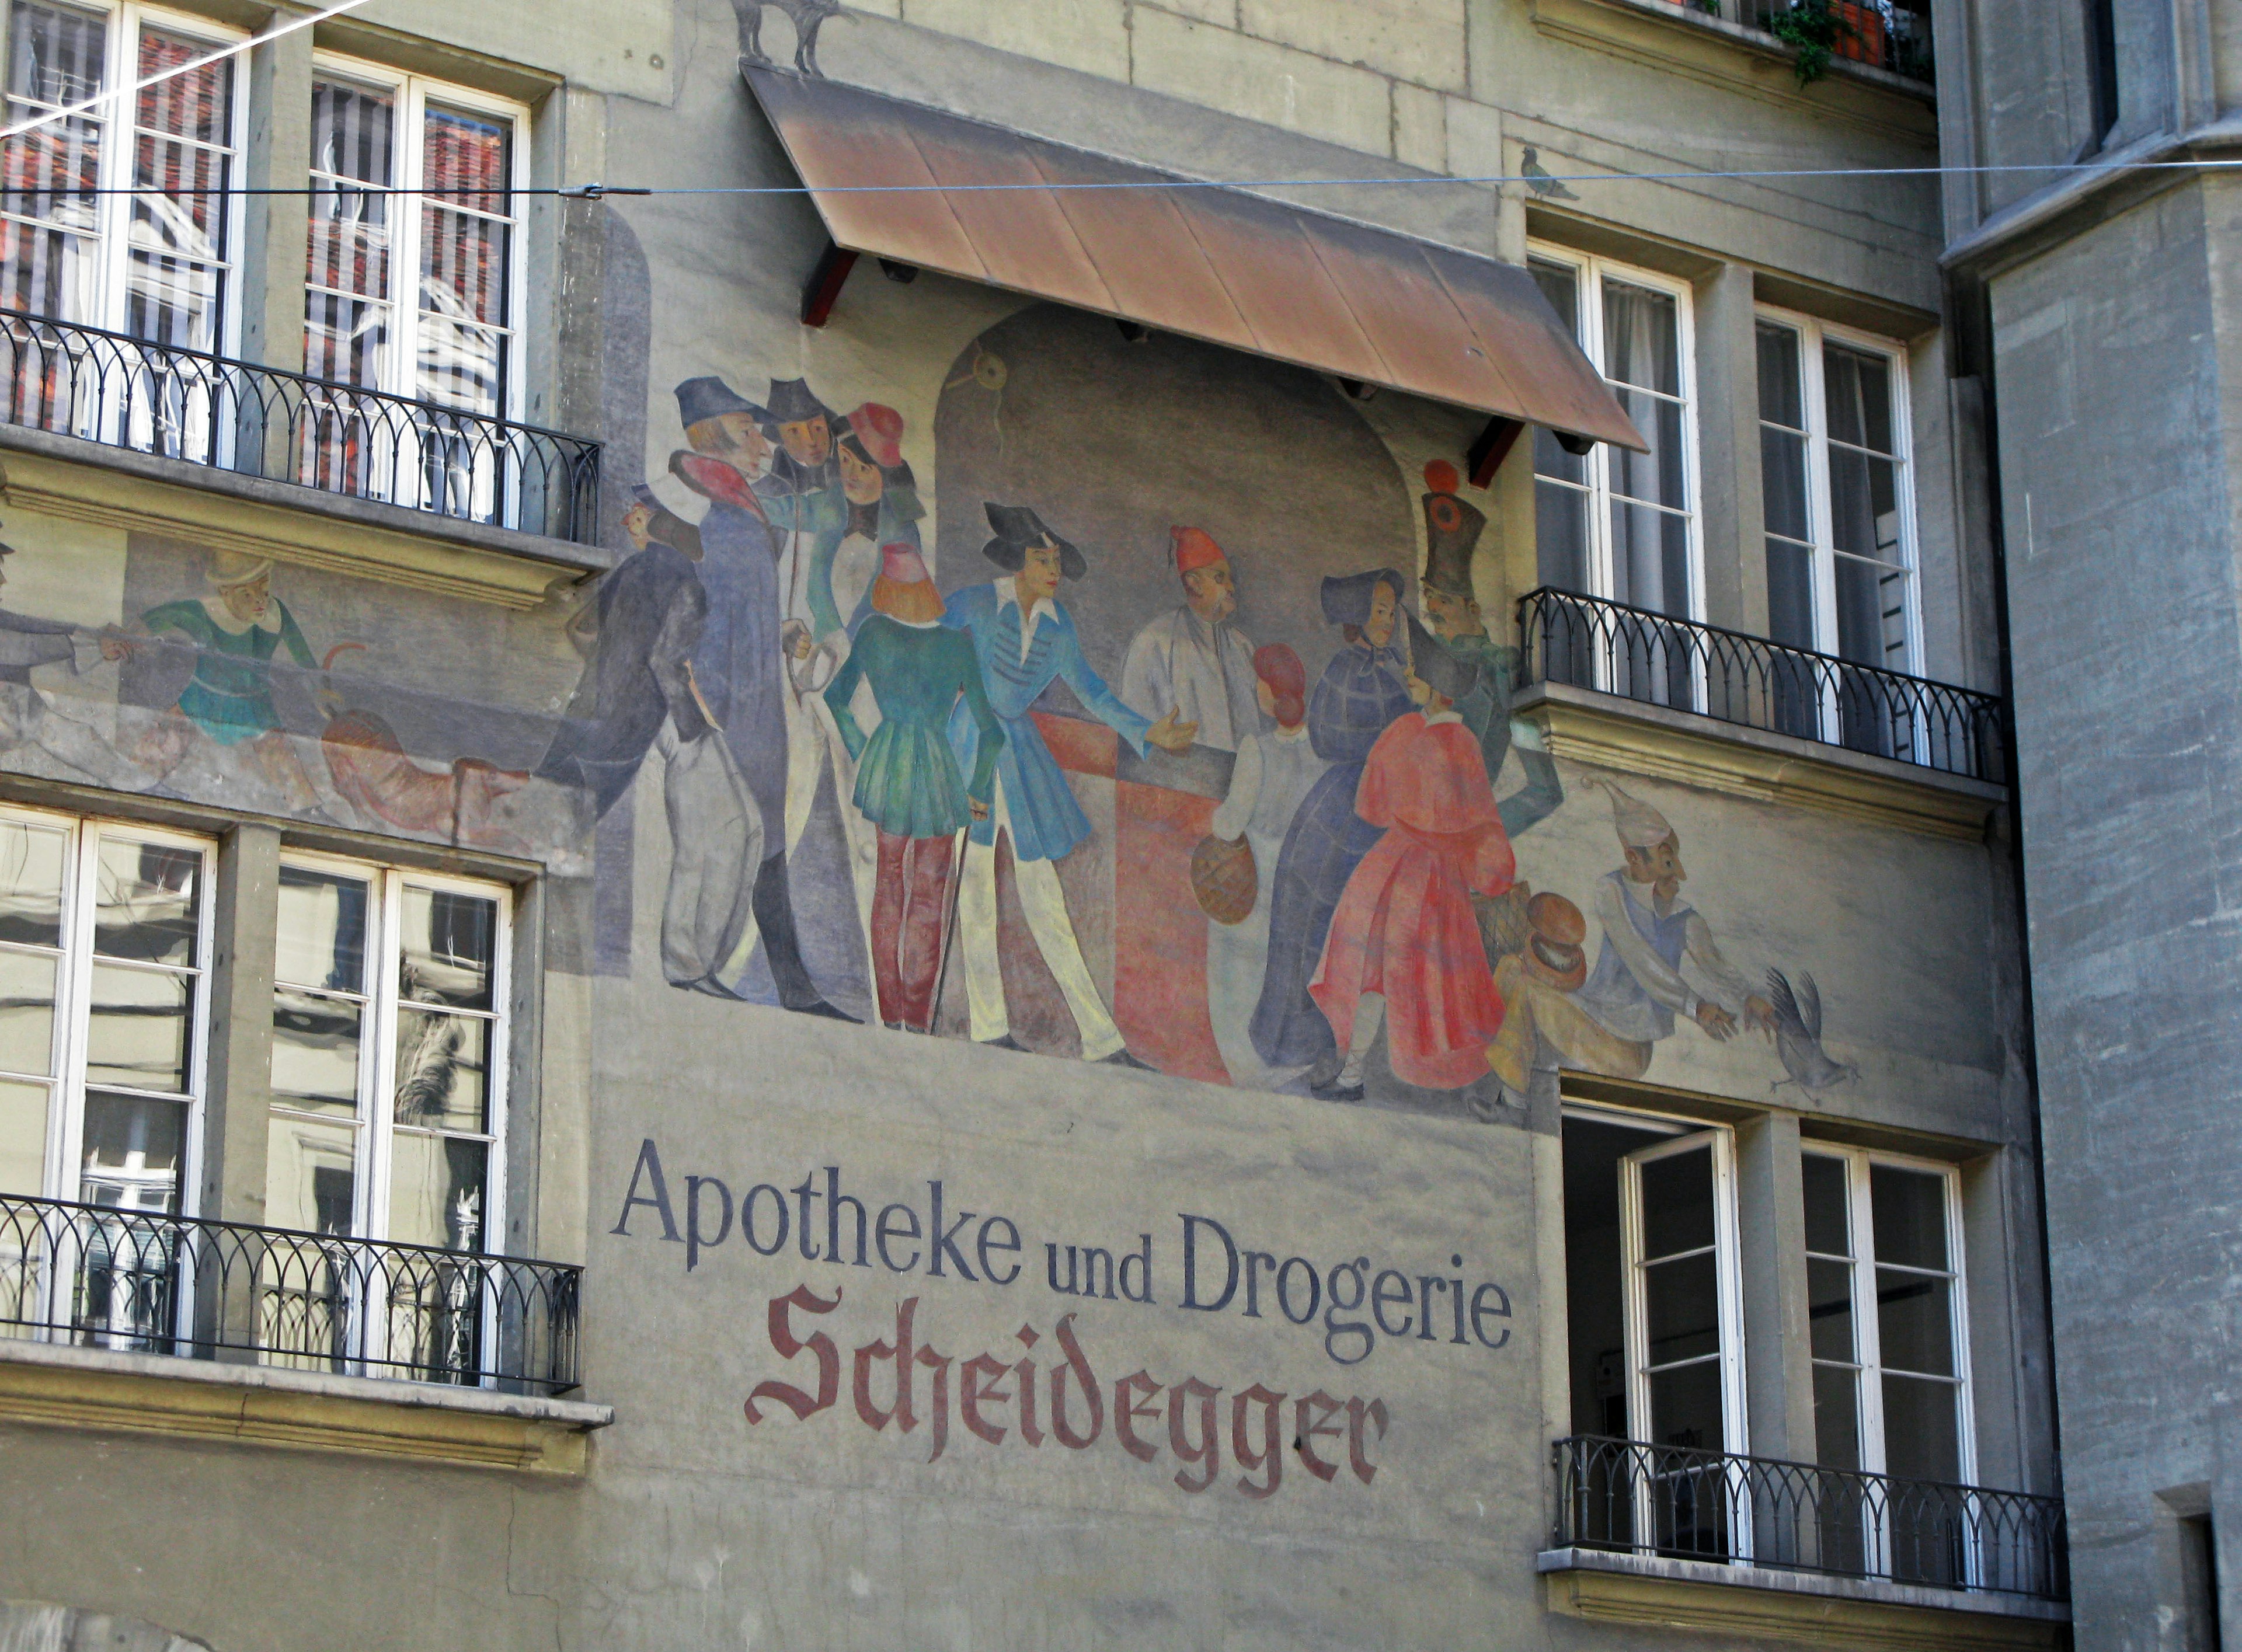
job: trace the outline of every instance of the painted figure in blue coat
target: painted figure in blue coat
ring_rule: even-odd
[[[1306,722],[1314,754],[1332,765],[1307,794],[1285,838],[1272,891],[1268,962],[1249,1034],[1262,1061],[1272,1068],[1313,1066],[1310,1083],[1328,1082],[1339,1068],[1336,1044],[1330,1024],[1309,994],[1337,905],[1356,866],[1383,834],[1356,814],[1356,797],[1369,751],[1389,724],[1416,708],[1406,687],[1407,665],[1394,642],[1403,588],[1401,574],[1388,568],[1322,581],[1321,602],[1326,622],[1342,627],[1347,642],[1326,666],[1311,695]]]
[[[707,598],[707,617],[691,661],[693,675],[761,816],[765,854],[756,872],[751,909],[783,1007],[843,1020],[856,1019],[826,1002],[802,962],[781,827],[786,806],[789,757],[775,534],[752,485],[769,466],[769,414],[712,376],[686,380],[676,391],[689,451],[672,455],[671,472],[710,503],[699,528],[703,554],[698,574]],[[712,980],[702,990],[725,991]]]
[[[1074,621],[1057,599],[1061,580],[1083,578],[1087,566],[1080,550],[1047,528],[1031,508],[989,503],[985,508],[995,535],[983,551],[1008,576],[957,591],[948,600],[943,623],[970,634],[990,705],[1004,729],[991,809],[970,828],[959,890],[958,944],[963,957],[972,1038],[1003,1048],[1024,1048],[1012,1038],[997,953],[995,849],[999,829],[1010,835],[1019,900],[1030,932],[1076,1022],[1083,1059],[1138,1067],[1084,961],[1054,863],[1091,836],[1091,829],[1032,715],[1032,706],[1054,680],[1063,680],[1085,708],[1144,756],[1148,746],[1181,752],[1191,745],[1197,725],[1178,722],[1172,711],[1155,723],[1121,702],[1082,653]],[[962,699],[950,719],[950,738],[962,772],[974,772],[979,733]]]

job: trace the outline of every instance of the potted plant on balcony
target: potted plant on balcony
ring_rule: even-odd
[[[1834,55],[1882,66],[1884,59],[1885,15],[1877,0],[1793,0],[1788,10],[1776,13],[1768,23],[1769,31],[1796,50],[1795,72],[1802,87],[1825,77]]]

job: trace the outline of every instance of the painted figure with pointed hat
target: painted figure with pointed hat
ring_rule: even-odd
[[[1032,715],[1036,701],[1054,681],[1064,681],[1088,713],[1116,731],[1141,757],[1151,745],[1173,752],[1189,749],[1197,730],[1169,712],[1156,721],[1134,711],[1116,696],[1084,655],[1073,618],[1057,598],[1062,581],[1082,579],[1088,568],[1081,550],[1052,531],[1031,507],[989,502],[984,507],[994,535],[983,549],[1004,577],[954,592],[948,602],[943,624],[970,636],[990,702],[1006,736],[997,758],[990,816],[975,822],[969,835],[959,896],[958,939],[968,988],[971,1036],[978,1041],[1019,1049],[1011,1034],[997,944],[996,838],[1001,829],[1010,836],[1018,896],[1029,930],[1076,1023],[1083,1059],[1138,1066],[1084,960],[1054,863],[1091,836],[1091,828]],[[950,737],[962,769],[977,771],[982,741],[970,708],[962,697],[950,714]]]
[[[1507,755],[1515,749],[1524,771],[1524,785],[1500,802],[1505,829],[1514,839],[1555,811],[1564,800],[1561,779],[1535,728],[1513,720],[1508,710],[1517,682],[1520,657],[1516,646],[1495,642],[1488,635],[1475,590],[1471,561],[1487,519],[1457,493],[1461,479],[1453,464],[1435,460],[1424,467],[1427,491],[1421,498],[1427,538],[1427,561],[1420,588],[1426,619],[1433,635],[1453,654],[1478,666],[1479,681],[1455,708],[1479,740],[1491,782],[1499,783]]]
[[[1201,528],[1180,526],[1171,528],[1170,557],[1183,588],[1184,603],[1145,623],[1135,636],[1124,661],[1121,694],[1124,702],[1150,718],[1170,713],[1198,727],[1198,744],[1232,752],[1267,725],[1256,699],[1253,641],[1234,624],[1238,603],[1233,568],[1224,549]]]
[[[1405,1084],[1436,1090],[1460,1090],[1486,1077],[1488,1044],[1502,1024],[1504,1011],[1482,948],[1472,896],[1500,896],[1511,887],[1515,865],[1476,738],[1453,708],[1478,683],[1478,666],[1450,652],[1413,621],[1408,692],[1420,708],[1400,716],[1379,736],[1364,765],[1355,802],[1358,817],[1382,834],[1353,870],[1338,905],[1311,992],[1329,1024],[1344,1064],[1332,1081],[1313,1091],[1327,1098],[1358,1101],[1365,1093],[1365,1064],[1382,1025],[1392,1071]]]
[[[1320,593],[1325,620],[1341,629],[1346,642],[1327,663],[1309,699],[1307,723],[1312,750],[1331,766],[1310,789],[1286,833],[1272,889],[1268,964],[1249,1030],[1261,1062],[1272,1068],[1315,1068],[1314,1081],[1328,1083],[1339,1061],[1331,1026],[1309,991],[1338,903],[1357,865],[1382,835],[1356,814],[1356,797],[1368,755],[1385,729],[1413,709],[1405,657],[1397,637],[1405,581],[1397,569],[1380,569],[1323,580]]]

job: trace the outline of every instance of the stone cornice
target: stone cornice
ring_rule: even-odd
[[[1580,1549],[1557,1549],[1538,1556],[1549,1610],[1592,1621],[1781,1641],[1794,1646],[1849,1649],[1856,1652],[2015,1652],[2069,1644],[2070,1612],[2053,1603],[1863,1580],[1832,1578],[1738,1566]]]
[[[513,608],[538,607],[555,587],[603,572],[614,559],[604,550],[151,455],[44,431],[0,423],[0,495],[17,509],[161,535],[214,549],[228,549]]]
[[[1542,683],[1520,691],[1514,713],[1538,727],[1551,754],[1581,763],[1664,779],[1764,802],[1816,810],[1873,824],[1957,841],[1982,842],[2007,792],[1998,785],[1561,684]]]
[[[405,1458],[573,1477],[585,1473],[587,1433],[613,1422],[611,1407],[445,1386],[0,1340],[0,1421],[83,1427]]]

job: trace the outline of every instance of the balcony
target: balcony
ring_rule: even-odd
[[[120,1206],[0,1195],[0,1336],[113,1353],[247,1365],[321,1375],[391,1380],[551,1397],[576,1388],[581,1269],[574,1266],[194,1219]]]
[[[1829,8],[1836,24],[1836,37],[1829,49],[1832,59],[1881,69],[1929,85],[1935,78],[1931,25],[1927,0],[1832,0]],[[1774,25],[1782,14],[1794,9],[1794,0],[1687,0],[1692,9],[1740,24],[1746,28],[1778,37]]]
[[[598,533],[600,444],[557,432],[20,312],[0,308],[0,424],[74,437],[138,454],[395,507],[428,517],[589,546]]]
[[[2057,1498],[1918,1481],[1705,1450],[1579,1436],[1554,1445],[1557,1514],[1553,1547],[1539,1558],[1554,1609],[1591,1620],[1782,1639],[1876,1651],[2023,1649],[2047,1652],[2069,1643],[2064,1508]]]
[[[1518,605],[1522,682],[1563,684],[1991,785],[2004,778],[2004,704],[1998,697],[1630,606],[1546,587],[1527,594]]]

